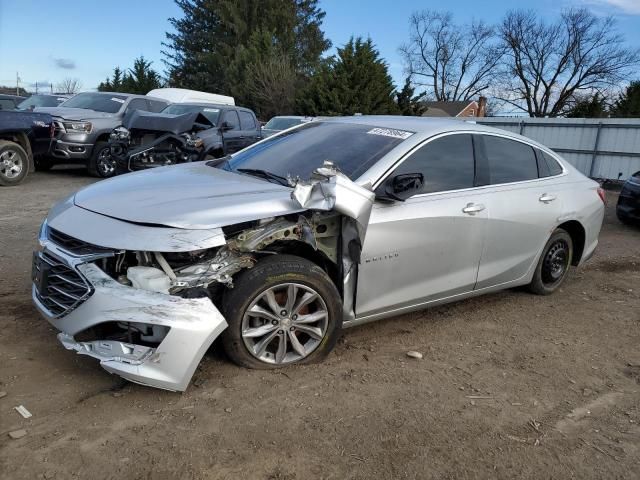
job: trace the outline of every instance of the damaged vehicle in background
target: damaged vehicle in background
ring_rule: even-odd
[[[219,158],[237,151],[256,142],[260,139],[259,125],[252,110],[232,105],[220,105],[188,103],[170,105],[160,113],[153,114],[139,111],[134,112],[123,120],[123,125],[114,129],[110,137],[111,155],[117,165],[117,172],[122,173],[164,166],[203,160],[207,158]]]
[[[39,311],[60,331],[58,338],[66,348],[98,359],[105,370],[137,383],[172,390],[184,390],[207,349],[218,336],[229,357],[243,367],[272,368],[320,360],[331,351],[342,328],[522,284],[538,295],[555,292],[563,282],[571,265],[580,265],[594,253],[604,213],[603,191],[548,149],[523,137],[488,127],[438,119],[357,116],[312,122],[264,140],[224,160],[184,164],[121,177],[87,187],[53,207],[39,231],[40,249],[34,253],[32,298]]]

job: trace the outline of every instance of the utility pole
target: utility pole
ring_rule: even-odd
[[[20,80],[18,72],[16,72],[16,96],[19,96],[19,80]]]
[[[36,80],[35,85],[35,94],[38,94],[38,83]]]

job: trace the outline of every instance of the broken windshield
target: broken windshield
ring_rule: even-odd
[[[272,137],[235,155],[221,166],[226,170],[236,171],[247,170],[263,170],[278,176],[308,179],[316,168],[321,167],[324,161],[331,161],[337,168],[354,181],[386,154],[411,134],[411,132],[384,129],[366,125],[332,122],[312,122],[288,132]]]

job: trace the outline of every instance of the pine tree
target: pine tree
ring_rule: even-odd
[[[578,99],[566,115],[569,118],[603,118],[608,116],[607,108],[605,98],[596,93],[592,96]]]
[[[397,93],[396,97],[398,108],[403,116],[421,116],[427,109],[425,105],[421,101],[426,95],[426,91],[418,95],[414,95],[415,90],[411,83],[410,77],[406,77],[404,86],[401,91]]]
[[[619,117],[631,117],[635,118],[640,117],[640,81],[633,81],[619,97],[614,106],[613,111],[614,116]]]
[[[343,47],[338,49],[337,57],[328,59],[306,88],[299,100],[299,109],[309,115],[352,115],[357,113],[366,114],[391,114],[399,112],[394,100],[395,89],[386,64],[380,56],[371,39],[352,38]]]

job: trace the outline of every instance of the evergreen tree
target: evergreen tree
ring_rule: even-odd
[[[633,81],[619,97],[615,103],[612,114],[617,117],[633,117],[635,118],[640,117],[640,81]]]
[[[107,91],[138,94],[145,94],[152,90],[163,86],[163,82],[159,74],[151,68],[152,62],[145,60],[143,56],[138,57],[140,58],[135,59],[133,67],[123,74],[122,70],[118,67],[114,67],[113,76],[100,83],[98,87],[98,91]]]
[[[578,99],[567,113],[566,116],[570,118],[603,118],[608,116],[605,98],[596,93],[595,95],[584,98]]]
[[[426,91],[418,95],[414,95],[415,89],[411,84],[410,77],[406,77],[404,86],[401,91],[397,93],[396,97],[398,108],[403,116],[421,116],[427,109],[425,105],[421,102],[426,95]]]
[[[310,115],[352,115],[357,113],[368,114],[391,114],[399,112],[395,100],[395,89],[386,64],[380,56],[371,39],[352,38],[343,47],[338,49],[337,57],[328,59],[317,74],[315,75],[299,100],[299,109],[304,113]]]
[[[320,63],[322,53],[332,45],[324,36],[321,26],[325,13],[317,6],[318,0],[175,0],[183,12],[183,17],[169,20],[175,31],[166,33],[167,40],[164,44],[170,84],[174,86],[234,95],[242,103],[259,111],[263,106],[252,102],[255,97],[249,94],[246,87],[254,80],[249,77],[257,71],[264,70],[264,64],[273,64],[276,58],[281,65],[285,58],[295,74],[295,85],[314,73]]]

